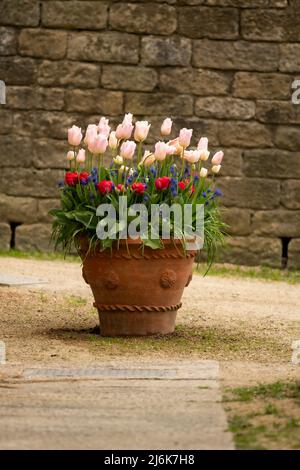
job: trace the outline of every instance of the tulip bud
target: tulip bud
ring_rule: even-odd
[[[123,158],[119,155],[117,156],[113,159],[114,163],[118,165],[122,165],[123,163]]]
[[[148,121],[137,121],[135,125],[134,138],[136,141],[141,142],[145,140],[146,139],[149,132],[150,126],[151,124],[148,123]]]
[[[168,145],[165,143],[161,141],[160,141],[155,144],[155,149],[154,156],[156,160],[162,161],[166,158],[167,150]]]
[[[188,129],[184,128],[180,130],[179,139],[179,143],[183,148],[187,148],[190,144],[191,139],[193,131],[192,129]]]
[[[188,151],[185,151],[184,154],[184,159],[191,163],[195,163],[199,161],[200,155],[200,151],[198,150],[192,150]]]
[[[206,168],[202,167],[199,174],[200,177],[205,178],[207,176],[208,170]]]
[[[123,142],[120,149],[120,155],[125,159],[131,160],[133,157],[136,148],[136,144],[134,141],[130,141],[128,140],[124,142]]]
[[[108,137],[110,130],[110,126],[108,125],[109,121],[109,119],[104,118],[106,117],[101,117],[100,122],[99,120],[98,130],[99,128],[99,133]]]
[[[84,163],[85,161],[85,151],[84,149],[80,149],[77,154],[76,159],[77,163]]]
[[[221,165],[214,165],[211,170],[213,170],[211,171],[215,174],[219,173],[220,169],[221,169]]]
[[[74,146],[78,146],[80,143],[82,139],[82,135],[81,128],[78,127],[74,125],[72,127],[68,129],[68,141],[70,145]]]
[[[150,166],[155,162],[155,158],[154,154],[149,151],[145,151],[144,155],[140,163],[140,165]]]
[[[166,118],[163,122],[161,128],[161,134],[162,136],[166,136],[170,135],[172,127],[173,122],[172,121],[170,118]]]
[[[110,148],[110,149],[115,150],[117,148],[118,144],[118,140],[116,136],[116,132],[114,131],[112,131],[109,136],[109,140],[108,144]]]
[[[222,162],[224,155],[225,154],[221,151],[217,151],[219,152],[216,152],[212,159],[212,161],[211,161],[213,165],[220,165]]]
[[[67,160],[70,161],[74,160],[75,156],[74,151],[68,151],[67,154]]]

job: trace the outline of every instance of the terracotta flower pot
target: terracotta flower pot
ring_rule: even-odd
[[[140,241],[128,240],[128,252],[125,241],[120,242],[119,249],[101,251],[97,250],[88,252],[88,246],[87,239],[81,238],[79,252],[83,262],[83,276],[85,280],[91,287],[95,301],[94,306],[98,309],[100,324],[101,335],[108,336],[166,334],[174,331],[177,311],[181,306],[181,300],[184,287],[188,285],[192,277],[192,267],[196,252],[189,250],[185,256],[179,242],[175,247],[172,241],[164,243],[165,248],[156,250],[146,247],[142,253]]]

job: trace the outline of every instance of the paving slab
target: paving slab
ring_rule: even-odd
[[[14,274],[0,273],[0,286],[13,287],[25,285],[43,284],[48,282],[37,278],[19,275]]]
[[[228,430],[225,413],[222,407],[218,379],[218,363],[214,361],[197,361],[191,360],[178,364],[167,361],[151,365],[138,362],[130,362],[116,368],[106,364],[97,367],[79,368],[26,368],[18,380],[6,381],[6,386],[1,388],[0,413],[0,449],[113,449],[234,449],[232,437]]]

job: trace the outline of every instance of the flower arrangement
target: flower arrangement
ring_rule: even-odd
[[[137,121],[133,123],[133,115],[128,113],[115,130],[111,130],[108,119],[101,117],[99,124],[88,125],[83,136],[82,129],[74,125],[68,131],[68,142],[70,146],[67,156],[69,167],[65,174],[64,181],[60,182],[61,208],[51,210],[50,214],[54,216],[53,229],[53,237],[56,243],[62,245],[65,252],[69,251],[80,235],[85,235],[89,240],[90,246],[98,244],[101,251],[112,247],[122,229],[119,218],[119,198],[126,195],[129,209],[134,203],[143,204],[148,208],[153,204],[165,204],[169,206],[176,203],[182,206],[189,204],[194,212],[199,204],[204,204],[204,248],[207,254],[207,260],[211,263],[219,246],[223,244],[225,225],[222,221],[217,200],[222,192],[215,188],[215,175],[219,173],[224,153],[220,150],[214,154],[210,162],[210,169],[207,168],[210,154],[206,137],[201,137],[195,147],[190,148],[193,130],[184,128],[180,130],[179,134],[176,138],[170,139],[173,124],[171,118],[166,118],[161,125],[161,139],[151,148],[145,144],[151,125],[148,121]],[[98,223],[104,218],[96,214],[98,206],[104,203],[111,204],[117,213],[117,221],[114,227],[114,236],[99,240],[96,231]],[[140,235],[141,246],[148,246],[154,249],[163,247],[163,238],[154,239],[144,233]],[[179,238],[184,242],[184,235],[178,237],[174,225],[170,222],[170,237]],[[146,231],[150,233],[151,220]]]

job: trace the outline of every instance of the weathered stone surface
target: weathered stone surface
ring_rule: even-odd
[[[287,72],[300,72],[300,44],[295,43],[291,44],[280,44],[280,56],[279,67],[280,71]]]
[[[48,223],[52,221],[53,217],[49,215],[49,210],[60,207],[60,200],[58,199],[41,199],[39,200],[38,201],[38,210],[37,217],[39,221],[44,222],[48,222]]]
[[[195,103],[195,114],[200,117],[214,118],[221,119],[239,119],[244,120],[251,119],[255,114],[255,103],[252,101],[235,98],[228,97],[224,98],[218,97],[206,97],[204,98],[198,98]]]
[[[66,90],[66,111],[78,111],[84,113],[100,113],[108,115],[118,115],[122,113],[123,109],[123,96],[121,92],[102,90],[85,90],[76,89],[72,90]]]
[[[138,36],[131,34],[110,31],[106,31],[102,33],[90,33],[86,32],[78,33],[70,33],[68,43],[68,58],[77,60],[90,61],[112,62],[113,63],[118,62],[132,64],[138,63],[139,59],[139,40]]]
[[[291,180],[284,182],[282,186],[282,191],[281,202],[283,206],[289,209],[300,209],[300,181],[298,180]],[[298,169],[300,165],[299,166],[300,161],[298,161]],[[291,218],[293,218],[293,215],[291,215]]]
[[[300,267],[300,238],[296,238],[291,240],[288,247],[288,267],[290,268],[299,269]]]
[[[142,38],[141,47],[141,60],[144,65],[160,65],[164,66],[168,65],[177,66],[175,65],[188,66],[191,60],[192,48],[190,39],[176,36],[163,38],[162,37],[149,36]]]
[[[244,158],[243,171],[245,175],[250,177],[273,178],[300,178],[300,154],[297,152],[294,153],[277,149],[256,149],[252,150],[244,150]]]
[[[1,220],[7,222],[16,222],[21,223],[25,222],[30,223],[37,221],[37,215],[38,201],[36,198],[22,197],[18,197],[8,196],[4,194],[0,194],[0,206]]]
[[[108,2],[99,1],[90,1],[71,0],[67,1],[47,1],[42,3],[42,24],[47,27],[52,27],[82,29],[94,29],[99,30],[106,27],[108,14]]]
[[[251,220],[251,211],[246,209],[230,208],[223,208],[222,213],[223,218],[224,222],[228,225],[227,232],[230,235],[238,235],[243,236],[247,235],[251,233],[251,226],[250,228]]]
[[[30,167],[32,163],[32,139],[23,137],[16,135],[11,134],[0,136],[0,146],[1,150],[0,167]]]
[[[300,124],[300,106],[295,105],[291,102],[277,101],[270,101],[265,100],[263,101],[257,101],[256,108],[256,116],[257,120],[267,123],[281,123]]]
[[[12,55],[17,53],[17,39],[16,30],[12,28],[6,27],[0,27],[0,55],[4,56],[7,55]]]
[[[242,176],[243,174],[242,170],[243,166],[242,154],[242,150],[237,148],[223,148],[224,154],[224,164],[222,165],[221,174],[223,176]],[[211,156],[213,156],[214,152],[220,150],[219,146],[214,148],[210,148]],[[212,143],[213,142],[209,141],[209,148]],[[205,163],[204,161],[204,166],[209,166]]]
[[[18,167],[14,169],[14,180],[18,182],[18,184],[11,184],[11,168],[3,168],[0,174],[0,182],[2,191],[7,195],[16,196],[21,196],[23,197],[28,196],[37,198],[41,197],[50,198],[55,196],[58,181],[62,179],[64,172],[61,170],[38,170],[31,168],[20,168]]]
[[[11,111],[5,109],[1,109],[0,107],[0,134],[6,134],[10,132],[11,132],[12,127],[13,123],[13,115]]]
[[[5,81],[6,85],[30,85],[34,83],[36,79],[37,69],[36,62],[32,59],[28,58],[14,57],[0,57],[0,74],[1,80]]]
[[[23,29],[20,34],[19,39],[19,50],[21,55],[36,57],[39,57],[55,59],[61,59],[66,55],[67,45],[67,33],[62,31],[57,31],[42,29]]]
[[[243,98],[253,98],[266,100],[269,99],[277,99],[279,100],[290,99],[291,95],[291,86],[294,79],[292,76],[278,73],[257,73],[239,72],[234,75],[233,90],[233,94],[238,97]]]
[[[281,265],[281,253],[282,249],[280,240],[278,239],[267,238],[251,236],[252,237],[233,237],[228,240],[228,244],[222,253],[222,260],[226,262],[240,264],[257,266],[261,264],[279,268]]]
[[[271,131],[265,126],[261,124],[254,122],[248,122],[238,121],[234,122],[228,121],[224,121],[219,127],[219,139],[221,144],[227,146],[251,148],[256,147],[272,147],[272,140]]]
[[[107,65],[103,67],[101,83],[104,87],[118,90],[146,91],[152,91],[157,84],[157,73],[155,70],[148,67],[138,67],[118,65]]]
[[[258,209],[269,209],[278,207],[280,199],[280,185],[279,181],[268,179],[229,177],[222,177],[217,180],[217,186],[221,189],[223,194],[222,201],[223,204],[228,207],[234,207]]]
[[[16,228],[15,243],[16,250],[25,251],[41,251],[45,252],[49,251],[53,251],[53,246],[50,242],[51,232],[51,224],[40,224],[39,223],[35,224],[21,225]]]
[[[46,60],[41,63],[38,72],[38,84],[45,86],[67,86],[85,88],[94,88],[99,86],[100,78],[100,65],[70,61],[50,61]]]
[[[255,10],[246,10],[241,12],[241,34],[243,38],[248,40],[271,41],[300,41],[300,36],[299,19],[291,9],[262,9],[258,12]]]
[[[36,26],[39,24],[40,16],[39,0],[2,0],[0,4],[0,13],[1,23],[3,24],[19,26]]]
[[[276,146],[280,148],[292,151],[299,151],[300,145],[300,134],[298,126],[287,126],[289,125],[283,126],[277,126],[275,133],[274,140]]]
[[[167,35],[171,34],[176,30],[177,24],[177,17],[176,10],[174,7],[166,5],[154,5],[151,3],[140,4],[120,2],[112,5],[110,9],[110,24],[113,29],[129,32],[138,33],[158,34]]]
[[[239,32],[239,14],[237,9],[231,8],[225,8],[191,7],[181,7],[179,11],[178,27],[179,33],[192,38],[202,38],[206,37],[214,39],[234,39],[238,38]]]
[[[66,140],[40,139],[34,139],[33,144],[32,161],[34,166],[39,169],[55,168],[60,169],[66,169],[69,165],[66,158],[67,151],[69,150],[68,144]]]
[[[228,70],[245,70],[268,71],[274,71],[278,69],[279,55],[278,44],[258,43],[252,43],[245,41],[216,41],[204,39],[194,41],[193,58],[193,65],[199,67]]]
[[[46,88],[38,87],[40,88],[24,86],[13,87],[10,86],[6,88],[7,104],[8,108],[19,109],[36,109],[55,110],[59,110],[63,109],[64,105],[64,90],[57,88]]]
[[[13,126],[14,132],[24,136],[47,138],[48,137],[56,139],[66,139],[67,133],[67,129],[75,123],[80,124],[79,116],[54,111],[50,112],[37,110],[35,111],[16,111],[14,114]]]
[[[161,91],[184,93],[189,93],[197,95],[224,95],[229,94],[230,87],[232,79],[230,72],[225,73],[217,71],[206,70],[191,68],[183,68],[165,67],[160,72],[159,86]]]
[[[206,0],[206,5],[227,6],[232,6],[240,8],[255,8],[259,7],[264,8],[268,7],[277,8],[285,8],[288,4],[288,0]],[[196,1],[198,0],[193,0]]]
[[[4,223],[0,223],[0,250],[3,251],[7,251],[10,249],[11,231],[10,227],[9,225]]]
[[[175,95],[163,93],[127,93],[126,98],[126,104],[125,108],[126,112],[131,112],[138,115],[166,115],[171,114],[185,116],[193,115],[193,102],[192,97],[185,95]]]
[[[291,211],[284,209],[277,209],[279,210],[263,211],[256,211],[253,216],[252,223],[254,233],[259,236],[274,237],[300,237],[300,211]]]

